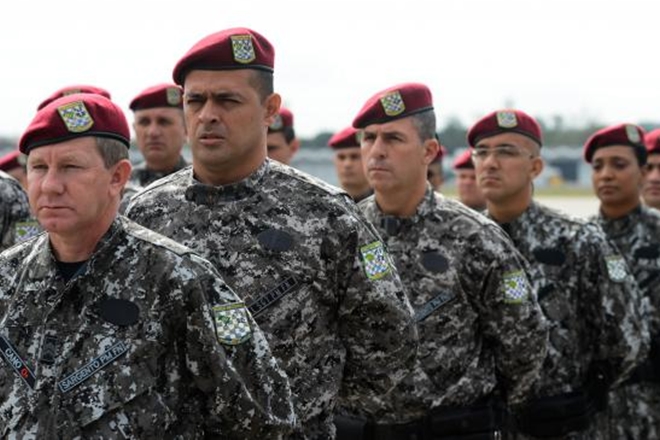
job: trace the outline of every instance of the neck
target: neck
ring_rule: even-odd
[[[404,218],[414,215],[419,205],[423,199],[426,191],[426,179],[422,184],[416,185],[413,189],[407,188],[399,189],[386,193],[375,190],[375,198],[378,205],[382,212],[387,215],[391,215]]]
[[[207,164],[202,164],[201,161],[196,161],[193,156],[193,171],[196,178],[202,183],[216,186],[233,184],[242,181],[254,173],[263,163],[266,159],[266,150],[264,147],[263,154],[255,154],[245,160],[240,167],[233,164],[222,164],[215,166]]]
[[[491,201],[487,201],[487,209],[489,214],[497,223],[501,224],[511,222],[520,216],[528,208],[532,201],[532,192],[531,187],[524,195],[520,195],[505,202],[500,203]]]
[[[50,242],[53,253],[56,259],[61,262],[79,262],[88,260],[93,253],[102,237],[106,234],[115,218],[115,213],[111,216],[107,216],[97,221],[93,228],[85,228],[84,233],[77,232],[75,233],[63,234],[55,232],[48,232]]]
[[[617,204],[601,204],[600,209],[601,212],[604,217],[610,219],[616,219],[621,218],[627,215],[634,210],[640,205],[640,202],[636,200],[631,200],[623,203]]]
[[[356,197],[360,197],[364,195],[370,191],[370,187],[367,182],[367,184],[361,185],[362,186],[354,185],[348,185],[344,186],[344,189],[354,200]]]

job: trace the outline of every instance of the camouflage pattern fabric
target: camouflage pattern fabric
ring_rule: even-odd
[[[412,217],[399,218],[383,215],[373,197],[362,201],[359,206],[385,239],[413,306],[420,337],[418,360],[414,370],[386,397],[387,406],[378,418],[382,421],[402,423],[421,417],[437,406],[467,406],[491,395],[499,396],[515,406],[523,402],[538,373],[546,352],[547,326],[526,275],[526,263],[495,223],[458,202],[447,199],[428,186],[425,196]]]
[[[170,172],[155,171],[147,168],[146,162],[141,162],[133,167],[129,182],[133,185],[139,187],[145,187],[157,180],[170,174],[185,168],[188,164],[185,159],[181,156],[174,168]]]
[[[0,251],[30,238],[41,232],[41,228],[31,214],[27,194],[17,180],[0,170]]]
[[[289,432],[295,423],[287,378],[269,351],[267,342],[239,298],[227,287],[209,263],[182,246],[119,216],[89,259],[67,283],[59,275],[46,233],[0,254],[0,354],[0,438],[87,439],[128,438],[135,439],[182,438],[276,438]],[[217,308],[210,307],[209,298]]]
[[[645,318],[649,326],[649,331],[656,339],[655,344],[660,343],[656,340],[660,335],[660,212],[644,206],[640,206],[627,215],[617,219],[608,219],[600,215],[591,219],[597,222],[616,245],[626,259],[631,270],[638,283],[645,302],[646,312]],[[610,393],[610,438],[645,439],[660,438],[660,382],[645,381],[634,383],[626,383]],[[657,370],[657,364],[650,367]]]
[[[227,186],[209,186],[197,182],[190,167],[158,181],[134,197],[127,212],[136,221],[198,251],[214,264],[228,284],[245,299],[257,322],[267,335],[273,353],[281,362],[291,381],[298,417],[308,438],[334,438],[332,412],[340,386],[349,399],[358,399],[370,407],[381,406],[380,396],[390,390],[412,365],[417,345],[417,332],[412,320],[412,311],[398,276],[391,263],[373,226],[368,223],[346,193],[304,173],[267,159],[261,167],[245,180]]]
[[[524,213],[513,221],[502,225],[518,249],[531,265],[530,278],[544,313],[550,323],[549,348],[539,379],[534,385],[534,396],[540,398],[583,390],[589,382],[588,371],[595,365],[608,373],[610,382],[616,385],[634,368],[648,349],[648,331],[640,319],[640,292],[621,255],[598,226],[579,219],[572,218],[533,201]],[[596,433],[602,423],[597,420],[590,432],[576,433],[565,438],[603,438],[604,433]]]

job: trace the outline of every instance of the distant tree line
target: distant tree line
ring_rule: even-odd
[[[589,123],[581,127],[569,126],[561,116],[554,116],[549,120],[539,119],[539,122],[542,127],[544,138],[544,146],[552,147],[555,146],[582,146],[590,135],[605,125],[597,122]],[[457,149],[461,149],[466,147],[466,134],[469,127],[465,126],[459,118],[455,117],[450,117],[447,122],[438,133],[441,142],[450,153]],[[334,134],[331,132],[322,132],[313,137],[301,139],[301,146],[308,148],[317,148],[326,147],[330,138]],[[660,127],[660,123],[646,122],[638,124],[648,131]]]

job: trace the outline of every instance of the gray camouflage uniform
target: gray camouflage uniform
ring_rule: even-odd
[[[275,438],[291,429],[295,422],[287,378],[271,355],[266,340],[238,297],[227,287],[211,265],[190,250],[119,216],[99,243],[90,260],[67,282],[60,276],[46,233],[0,254],[0,392],[0,438],[79,439],[136,438],[144,439],[175,438]],[[208,299],[216,305],[211,310]]]
[[[42,232],[36,221],[32,218],[27,195],[18,181],[11,176],[0,170],[0,251]]]
[[[403,423],[424,416],[432,408],[440,406],[468,406],[493,394],[512,405],[518,405],[526,399],[528,391],[536,377],[546,353],[547,327],[526,275],[526,263],[495,223],[458,202],[448,199],[433,191],[430,184],[413,217],[396,219],[381,212],[373,196],[363,201],[359,205],[367,217],[379,230],[396,265],[414,309],[420,337],[419,360],[414,371],[388,395],[383,421]]]
[[[158,181],[132,199],[127,214],[138,222],[198,251],[213,263],[229,285],[243,296],[257,322],[267,335],[273,353],[281,362],[291,381],[299,420],[309,438],[334,438],[332,414],[340,384],[347,394],[376,406],[381,405],[378,397],[392,388],[414,361],[418,335],[412,320],[412,311],[398,276],[373,227],[367,222],[346,193],[295,169],[268,159],[255,172],[243,181],[224,186],[203,185],[193,178],[192,168],[187,168]]]
[[[660,439],[660,348],[658,339],[660,334],[660,212],[644,206],[640,206],[620,219],[607,219],[601,215],[594,219],[598,222],[608,236],[616,245],[628,262],[629,267],[637,281],[645,301],[646,315],[650,333],[654,339],[651,345],[651,358],[642,364],[633,374],[630,380],[610,393],[610,438],[615,439]]]
[[[550,322],[550,329],[548,353],[539,379],[534,385],[534,396],[540,398],[587,390],[587,385],[594,384],[591,393],[606,390],[609,385],[618,381],[638,363],[641,354],[647,350],[648,333],[640,322],[639,309],[639,290],[621,254],[608,240],[600,228],[582,220],[572,218],[532,201],[529,207],[515,221],[501,225],[531,266],[530,278],[544,313]],[[567,438],[604,438],[598,432],[601,421],[597,421],[592,427],[580,433],[573,432]],[[591,382],[602,375],[605,380],[601,383]]]

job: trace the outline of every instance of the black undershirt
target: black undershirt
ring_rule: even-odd
[[[87,260],[79,262],[62,262],[58,261],[56,262],[58,271],[61,276],[67,283],[78,271],[86,262]]]

